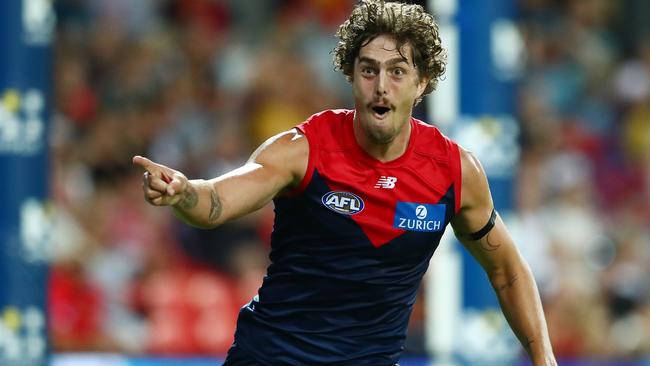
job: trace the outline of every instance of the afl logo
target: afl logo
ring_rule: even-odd
[[[321,200],[324,206],[335,212],[346,215],[353,215],[361,212],[364,208],[364,203],[362,199],[353,193],[345,192],[329,192],[323,196]]]

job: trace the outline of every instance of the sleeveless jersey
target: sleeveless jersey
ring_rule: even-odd
[[[240,311],[234,342],[259,361],[272,366],[281,365],[396,365],[402,352],[408,323],[419,285],[446,226],[459,208],[461,180],[459,147],[436,128],[411,118],[411,136],[405,153],[395,160],[383,163],[368,155],[356,142],[353,130],[354,110],[328,110],[312,116],[297,127],[307,138],[309,145],[309,159],[306,174],[296,192],[274,198],[275,220],[271,241],[270,266],[257,296]]]

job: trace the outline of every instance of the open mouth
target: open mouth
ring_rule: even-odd
[[[379,106],[376,106],[372,107],[372,109],[377,115],[382,116],[383,116],[390,111],[390,109],[389,107]]]

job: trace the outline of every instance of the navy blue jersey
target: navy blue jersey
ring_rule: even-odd
[[[412,118],[412,131],[408,147],[404,154],[394,161],[383,163],[366,154],[356,143],[352,127],[354,110],[328,110],[313,116],[297,128],[305,134],[309,143],[309,163],[305,176],[295,193],[274,198],[275,220],[271,243],[271,264],[257,296],[240,311],[235,339],[236,344],[262,363],[270,365],[395,365],[402,353],[408,322],[419,285],[446,226],[459,208],[461,176],[458,146],[433,127]]]

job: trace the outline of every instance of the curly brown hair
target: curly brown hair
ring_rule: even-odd
[[[350,17],[338,28],[336,35],[340,41],[333,51],[335,70],[341,70],[348,80],[352,81],[354,64],[361,48],[379,35],[389,35],[395,38],[399,50],[407,43],[411,44],[413,52],[412,58],[421,78],[425,76],[429,81],[424,91],[423,96],[432,92],[445,71],[447,59],[446,50],[442,47],[438,25],[433,16],[425,11],[423,7],[419,5],[394,2],[386,2],[382,0],[362,0],[352,11]]]

